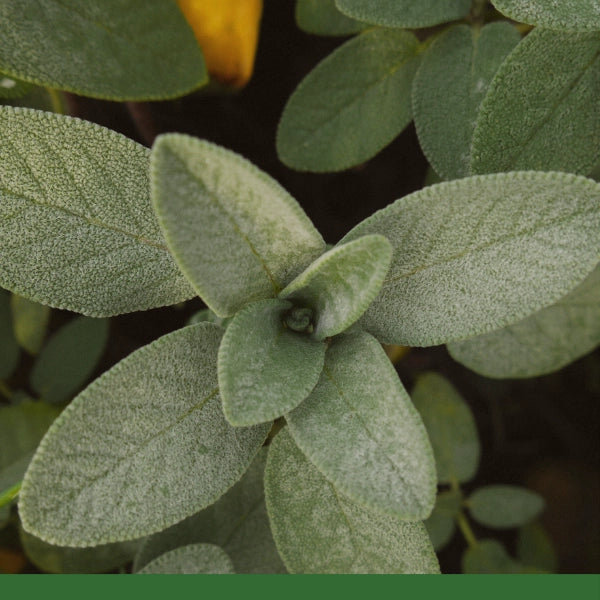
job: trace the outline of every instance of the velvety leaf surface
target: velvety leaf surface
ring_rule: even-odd
[[[16,367],[19,359],[19,346],[15,338],[13,327],[12,312],[11,314],[10,301],[11,295],[5,290],[0,288],[0,378],[5,378],[10,376]]]
[[[0,233],[3,243],[0,277],[0,285],[37,302],[94,316],[107,316],[171,304],[191,298],[194,293],[176,265],[166,246],[151,207],[148,176],[149,154],[148,150],[123,136],[93,124],[73,118],[25,109],[0,107]]]
[[[576,288],[556,303],[509,327],[467,340],[448,344],[448,350],[454,359],[481,375],[497,378],[520,378],[533,377],[556,371],[591,351],[600,344],[600,267],[596,269]]]
[[[517,541],[517,557],[523,564],[534,567],[549,572],[555,572],[558,567],[558,558],[551,539],[546,531],[538,521],[533,521],[521,527],[518,532]]]
[[[235,573],[232,561],[223,550],[216,545],[208,544],[191,544],[168,552],[155,559],[138,572],[138,574],[231,574]]]
[[[423,420],[433,448],[436,464],[438,483],[463,482],[470,481],[476,473],[479,464],[480,454],[479,437],[471,410],[459,393],[450,382],[437,373],[429,372],[419,376],[411,394],[412,399]]]
[[[454,491],[446,491],[438,494],[435,506],[430,516],[423,522],[426,528],[435,551],[437,552],[447,544],[453,536],[456,530],[455,517],[459,510],[460,506],[461,498],[460,494]]]
[[[283,428],[270,445],[265,475],[265,489],[267,505],[275,542],[288,570],[293,573],[438,573],[439,567],[423,524],[418,522],[408,522],[374,512],[363,506],[355,503],[341,494],[302,453],[287,430]]]
[[[151,168],[154,206],[167,241],[180,267],[207,305],[219,316],[229,316],[253,301],[276,296],[284,286],[325,250],[324,241],[295,200],[274,180],[239,155],[213,144],[186,135],[168,134],[158,137],[153,147]]]
[[[295,15],[296,22],[299,28],[308,33],[320,35],[343,36],[353,34],[358,32],[365,28],[365,24],[348,17],[340,12],[336,7],[334,0],[296,0]]]
[[[296,306],[310,307],[314,311],[315,319],[313,337],[319,341],[342,332],[351,325],[362,315],[379,291],[389,267],[393,248],[384,236],[366,236],[352,242],[335,247],[320,257],[282,291],[280,297],[291,301]]]
[[[4,0],[0,5],[0,68],[3,72],[43,86],[62,89],[84,95],[115,100],[143,100],[172,98],[189,92],[206,82],[207,76],[202,54],[192,32],[175,3],[162,0],[104,0],[100,3],[71,0]]]
[[[586,175],[600,160],[600,42],[600,33],[560,33],[537,28],[525,37],[500,67],[481,106],[474,134],[471,153],[473,173],[503,172],[530,169],[550,171],[566,171]]]
[[[392,263],[381,291],[359,322],[382,342],[414,346],[428,346],[479,335],[512,324],[557,301],[580,283],[598,263],[598,240],[600,236],[600,186],[591,180],[562,173],[525,172],[472,177],[431,186],[396,201],[359,224],[343,238],[342,243],[372,233],[385,235],[395,248]]]
[[[412,119],[410,91],[417,65],[418,39],[410,32],[375,28],[368,30],[345,43],[315,67],[302,81],[287,102],[277,131],[277,153],[285,164],[295,169],[318,172],[342,170],[361,163],[371,158],[398,135]]]
[[[19,98],[23,96],[29,92],[31,88],[30,84],[10,76],[0,73],[0,99]]]
[[[232,428],[223,417],[217,384],[216,361],[222,330],[215,325],[200,324],[177,330],[134,352],[92,383],[67,407],[42,442],[27,472],[20,495],[19,507],[24,529],[50,543],[81,547],[138,538],[170,526],[215,501],[242,476],[265,438],[269,427]]]
[[[239,426],[271,421],[298,406],[316,385],[323,367],[326,346],[306,334],[290,330],[284,325],[285,315],[291,308],[290,302],[274,299],[255,302],[237,314],[226,330],[218,355],[218,375],[225,416],[231,424]]]
[[[471,174],[471,142],[479,107],[500,64],[521,39],[518,31],[507,22],[491,23],[482,28],[472,28],[466,25],[452,27],[435,39],[425,52],[414,80],[412,90],[413,112],[419,141],[425,154],[437,173],[447,180],[457,179]]]
[[[11,298],[11,307],[15,337],[21,347],[31,354],[37,354],[40,350],[44,340],[51,311],[49,307],[27,299],[17,295],[13,294]]]
[[[336,488],[353,500],[374,510],[406,519],[415,520],[425,518],[431,513],[435,500],[436,486],[433,454],[423,425],[393,366],[378,342],[367,333],[336,337],[327,351],[323,373],[319,382],[308,398],[296,409],[286,416],[290,431],[299,447]]]
[[[519,574],[524,572],[523,566],[510,557],[503,545],[499,541],[492,539],[484,539],[479,541],[474,547],[469,547],[462,556],[462,569],[464,574]]]

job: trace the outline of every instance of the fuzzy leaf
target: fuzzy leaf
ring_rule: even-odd
[[[171,304],[188,299],[195,295],[167,250],[150,203],[148,173],[149,151],[123,136],[93,124],[73,118],[25,109],[2,107],[0,113],[0,230],[3,242],[2,259],[0,263],[0,284],[31,300],[93,316],[107,316]]]
[[[289,99],[282,115],[277,134],[277,151],[281,160],[288,166],[301,170],[320,172],[342,170],[361,163],[371,158],[397,136],[411,121],[410,89],[417,66],[418,40],[411,32],[372,28],[345,43],[313,69],[300,84]]]
[[[435,506],[429,518],[424,523],[432,543],[434,550],[437,552],[447,544],[453,536],[456,529],[455,516],[460,509],[461,497],[460,493],[449,490],[438,494]]]
[[[366,27],[366,25],[339,12],[335,5],[334,0],[296,0],[295,15],[296,22],[299,28],[308,33],[327,36],[343,36],[357,33]]]
[[[392,247],[385,237],[376,235],[361,238],[347,244],[340,245],[330,250],[313,263],[281,292],[280,297],[291,301],[297,306],[309,307],[314,311],[315,319],[313,337],[317,340],[323,340],[343,332],[361,316],[380,290],[391,261]]]
[[[580,285],[556,303],[509,327],[467,340],[448,344],[448,350],[454,359],[481,375],[497,378],[520,378],[533,377],[556,371],[591,351],[600,344],[600,265]]]
[[[276,296],[284,286],[325,250],[324,241],[295,200],[274,180],[237,154],[210,143],[186,135],[168,134],[159,136],[153,147],[151,168],[154,206],[167,241],[180,267],[207,305],[219,316],[230,316],[253,301]]]
[[[0,72],[0,99],[4,100],[5,99],[19,98],[27,94],[30,90],[32,86],[28,83],[4,74]]]
[[[511,558],[502,544],[496,540],[492,539],[484,539],[479,541],[476,545],[467,549],[462,558],[462,569],[464,574],[520,574],[524,572],[524,567]]]
[[[341,494],[302,453],[287,430],[283,428],[270,445],[265,475],[265,493],[274,539],[286,566],[291,573],[438,573],[439,567],[423,524],[418,522],[408,522],[374,512],[363,506],[355,503]]]
[[[473,416],[467,404],[450,382],[436,373],[430,372],[419,376],[411,395],[413,401],[423,420],[432,444],[436,465],[438,483],[465,482],[470,481],[475,475],[479,464],[480,454],[479,438]]]
[[[507,485],[491,485],[479,488],[470,495],[467,501],[467,505],[474,520],[483,525],[490,527],[502,529],[515,527],[523,525],[537,517],[542,511],[544,507],[544,501],[541,496],[525,488]]]
[[[79,317],[72,320],[53,335],[45,346],[34,364],[30,376],[30,385],[46,402],[57,403],[68,400],[85,382],[89,378],[103,353],[108,338],[109,322],[104,319],[93,319],[86,317]]]
[[[36,355],[40,350],[44,340],[51,311],[49,307],[27,299],[17,295],[13,294],[11,298],[11,308],[13,319],[13,327],[16,339],[21,347],[31,354]]]
[[[353,500],[374,510],[405,519],[414,520],[425,518],[430,514],[435,501],[436,485],[434,459],[425,429],[384,350],[369,334],[362,332],[353,335],[336,338],[328,349],[321,379],[309,397],[296,409],[286,416],[290,431],[299,447],[327,478],[343,493]]]
[[[586,175],[600,160],[600,34],[574,34],[535,29],[521,41],[500,67],[481,106],[474,134],[471,152],[473,173],[503,172],[530,169],[550,171],[567,171]]]
[[[556,551],[548,534],[539,522],[533,521],[521,527],[518,532],[517,543],[517,557],[523,564],[534,567],[549,572],[555,572],[558,567],[558,559]]]
[[[507,22],[487,24],[484,28],[472,28],[466,25],[459,25],[451,28],[435,39],[424,54],[413,83],[412,94],[414,119],[421,148],[438,174],[448,181],[471,175],[470,165],[471,161],[470,150],[472,137],[479,108],[494,75],[503,60],[520,40],[519,32]]]
[[[336,5],[341,12],[355,19],[386,27],[409,28],[417,28],[428,27],[468,16],[471,5],[471,0],[371,0],[367,3],[363,0],[335,0]]]
[[[8,74],[46,87],[62,89],[84,95],[113,100],[143,100],[172,98],[188,93],[208,80],[201,52],[189,27],[175,3],[162,0],[104,0],[100,3],[71,0],[4,0],[0,5],[0,70]]]
[[[561,173],[525,172],[472,177],[431,186],[398,200],[361,223],[342,239],[343,243],[374,232],[387,236],[394,248],[392,264],[381,291],[359,322],[382,342],[413,346],[428,346],[479,335],[514,323],[555,302],[579,284],[599,262],[598,241],[600,237],[600,185],[588,179]]]
[[[9,377],[17,366],[20,350],[13,331],[13,323],[10,305],[10,295],[7,291],[0,288],[0,379]]]
[[[233,429],[223,418],[217,384],[216,359],[222,332],[216,325],[200,324],[175,331],[136,351],[116,365],[89,386],[68,406],[42,441],[26,475],[20,495],[19,509],[24,529],[50,543],[80,547],[134,539],[168,527],[215,501],[241,477],[265,438],[269,426]]]
[[[194,544],[184,546],[168,552],[155,559],[138,572],[138,574],[234,574],[233,564],[227,554],[219,547],[211,544]]]

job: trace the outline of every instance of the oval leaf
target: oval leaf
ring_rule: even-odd
[[[284,286],[325,250],[324,241],[295,200],[271,178],[237,154],[210,143],[184,135],[168,134],[157,137],[152,153],[153,202],[167,241],[181,269],[206,303],[218,316],[230,316],[252,301],[276,296]]]
[[[11,300],[11,309],[13,317],[13,326],[16,339],[21,347],[31,354],[37,354],[40,350],[44,340],[51,311],[49,307],[27,299],[13,293]]]
[[[462,558],[462,569],[464,574],[520,574],[524,572],[524,567],[511,558],[502,544],[496,540],[490,539],[484,539],[479,541],[476,545],[468,548]]]
[[[299,85],[286,104],[277,132],[277,151],[280,158],[286,165],[296,169],[318,172],[342,170],[361,163],[371,158],[398,135],[411,121],[410,89],[417,66],[418,40],[412,33],[375,28],[367,31],[347,42],[317,65]]]
[[[231,560],[225,552],[216,545],[208,544],[194,544],[184,546],[168,552],[157,558],[140,570],[137,574],[231,574],[235,573]]]
[[[268,426],[240,429],[231,427],[223,417],[217,384],[216,359],[222,332],[216,325],[199,324],[175,331],[134,352],[95,381],[68,406],[43,440],[27,472],[20,495],[19,509],[24,529],[50,543],[80,547],[134,539],[165,528],[211,504],[239,479],[260,447],[268,431]]]
[[[407,522],[372,511],[343,496],[304,455],[295,444],[287,429],[282,429],[270,445],[265,475],[265,494],[275,542],[290,573],[439,573],[438,562],[422,523]]]
[[[398,200],[361,223],[342,239],[342,243],[372,233],[385,235],[395,248],[392,263],[381,291],[359,322],[382,342],[413,346],[428,346],[479,335],[516,322],[555,302],[581,282],[598,263],[598,240],[600,236],[600,185],[591,180],[562,173],[525,172],[472,177],[431,186]]]
[[[0,288],[0,379],[8,377],[12,374],[18,363],[20,350],[13,331],[13,320],[10,306],[11,298],[10,294],[5,290]]]
[[[435,501],[436,485],[433,454],[423,425],[386,354],[377,341],[368,334],[362,333],[336,338],[328,350],[321,379],[309,397],[296,409],[286,416],[290,431],[299,447],[331,482],[342,492],[353,500],[374,510],[406,519],[415,520],[427,517],[431,512]]]
[[[308,33],[320,35],[343,36],[353,34],[358,32],[365,28],[365,24],[348,17],[340,12],[336,7],[334,0],[296,0],[295,15],[296,22],[299,28]]]
[[[461,501],[461,497],[460,492],[450,490],[438,494],[435,506],[430,516],[424,522],[434,549],[437,552],[447,544],[453,536],[456,529],[455,517],[459,512]]]
[[[517,556],[522,563],[548,572],[555,572],[558,567],[558,557],[550,536],[539,522],[534,521],[521,527],[518,532],[517,541]]]

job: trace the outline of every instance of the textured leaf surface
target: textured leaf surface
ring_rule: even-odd
[[[13,294],[11,298],[11,308],[13,319],[13,327],[16,338],[20,346],[26,350],[31,354],[36,354],[39,352],[44,340],[51,311],[50,307],[29,300],[20,296]]]
[[[381,512],[412,520],[422,519],[429,515],[434,505],[436,488],[434,459],[424,427],[386,354],[376,340],[366,332],[349,336],[342,336],[334,340],[327,352],[322,377],[312,393],[298,408],[286,416],[290,430],[297,444],[316,466],[340,491],[360,504]]]
[[[471,154],[473,173],[503,172],[530,169],[550,171],[566,171],[586,175],[600,160],[600,33],[575,34],[536,29],[525,37],[500,67],[481,106],[474,134]]]
[[[150,203],[148,170],[149,156],[148,150],[119,134],[78,119],[24,109],[2,107],[0,114],[0,232],[4,244],[0,265],[0,285],[34,301],[94,316],[107,316],[171,304],[190,298],[194,293],[176,265],[166,247]]]
[[[5,290],[0,288],[0,378],[5,378],[10,376],[16,367],[19,359],[19,346],[15,338],[13,327],[13,322],[10,304],[10,294]]]
[[[448,350],[454,359],[481,375],[497,378],[517,378],[532,377],[556,371],[591,351],[600,344],[600,265],[575,289],[556,303],[509,327],[467,340],[448,344]]]
[[[438,494],[435,506],[432,513],[429,518],[423,522],[427,530],[434,549],[437,552],[447,544],[453,536],[456,529],[455,517],[459,510],[461,501],[460,493],[453,491],[446,491]]]
[[[207,80],[202,54],[190,29],[174,2],[159,0],[104,0],[100,3],[82,2],[75,0],[5,0],[0,5],[0,68],[3,72],[37,84],[95,97],[116,100],[164,99],[179,96],[191,91]]]
[[[521,0],[491,0],[495,7],[503,14],[517,21],[553,30],[576,31],[600,31],[600,0],[529,0],[525,3]]]
[[[517,543],[517,557],[523,564],[537,568],[549,572],[555,572],[558,567],[558,558],[551,539],[541,524],[536,520],[521,527],[518,532]]]
[[[154,145],[152,155],[153,202],[168,243],[180,267],[209,307],[220,316],[229,316],[253,301],[276,296],[284,286],[324,251],[325,245],[322,238],[295,200],[274,180],[237,154],[210,143],[184,135],[169,134],[158,137]]]
[[[472,137],[479,108],[493,77],[503,60],[520,40],[519,32],[507,22],[491,23],[483,28],[472,28],[466,25],[455,26],[436,38],[424,54],[413,83],[412,94],[414,119],[421,147],[438,174],[448,181],[471,175],[470,165],[471,161],[470,150]]]
[[[299,28],[308,33],[320,35],[342,36],[356,33],[367,27],[364,23],[348,17],[340,12],[336,7],[334,0],[296,0],[295,15],[296,22]]]
[[[280,297],[292,301],[294,305],[310,307],[314,311],[315,319],[313,337],[319,341],[341,333],[361,316],[380,290],[391,261],[392,247],[384,236],[366,236],[350,243],[335,247],[319,258],[294,280],[281,292]]]
[[[410,89],[418,63],[417,57],[418,41],[413,33],[375,28],[367,31],[347,42],[316,66],[299,85],[286,104],[277,133],[277,149],[280,159],[288,166],[301,170],[320,172],[342,170],[361,163],[371,158],[398,135],[411,121]]]
[[[86,317],[77,317],[64,326],[51,337],[37,359],[30,374],[30,385],[47,402],[56,403],[68,400],[85,382],[89,378],[103,353],[108,338],[109,322],[105,319],[93,319]]]
[[[164,554],[157,558],[140,570],[137,574],[234,574],[233,564],[227,554],[218,546],[210,544],[193,544],[175,549]]]
[[[591,180],[566,174],[527,172],[472,177],[431,186],[398,200],[359,224],[343,239],[342,243],[374,232],[387,236],[394,248],[392,264],[381,291],[359,322],[382,342],[414,346],[434,345],[478,335],[512,324],[557,301],[580,283],[598,263],[598,241],[600,237],[600,186]]]
[[[274,420],[297,406],[307,397],[318,381],[323,366],[326,344],[314,340],[309,335],[290,330],[284,324],[285,314],[292,308],[289,302],[274,299],[256,302],[238,313],[227,328],[218,354],[218,375],[225,416],[234,425],[249,425]]]
[[[515,486],[503,485],[492,485],[476,489],[468,498],[467,502],[472,518],[478,522],[489,527],[498,528],[510,528],[526,524],[540,514],[544,507],[544,501],[542,497],[528,489]]]
[[[241,477],[265,438],[268,427],[232,428],[223,417],[217,384],[216,359],[222,332],[216,325],[200,324],[175,331],[136,351],[104,374],[81,393],[65,410],[41,443],[26,475],[20,495],[20,515],[25,529],[48,543],[81,547],[134,539],[168,527],[215,501]]]
[[[462,558],[462,569],[464,574],[519,574],[524,572],[524,568],[518,562],[511,558],[502,544],[496,540],[490,539],[479,540],[476,545],[467,549]]]
[[[333,486],[305,456],[295,444],[287,429],[282,429],[270,446],[265,475],[265,488],[267,507],[276,544],[289,572],[297,573],[438,573],[439,567],[423,524],[418,522],[408,522],[374,512],[346,498]]]
[[[433,448],[436,464],[438,483],[465,482],[470,481],[476,473],[480,457],[480,447],[478,434],[473,416],[467,404],[451,383],[439,374],[431,372],[419,376],[411,395],[413,401],[423,420]]]
[[[353,18],[386,27],[413,28],[427,27],[468,16],[471,4],[470,0],[371,0],[367,3],[363,0],[335,0],[336,6],[345,14]]]

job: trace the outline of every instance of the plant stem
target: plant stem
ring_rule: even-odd
[[[482,25],[484,20],[488,2],[485,0],[473,0],[472,2],[470,14],[470,21],[474,24],[478,24]]]
[[[45,88],[50,98],[53,112],[58,114],[65,115],[65,107],[59,92],[55,89],[51,88]]]
[[[8,504],[17,497],[21,488],[22,482],[20,482],[9,488],[0,493],[0,508]]]
[[[478,543],[476,538],[474,534],[466,517],[462,511],[459,511],[456,517],[456,520],[460,530],[464,537],[470,547],[475,547]]]

